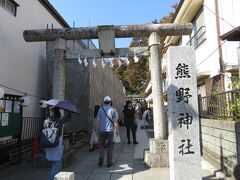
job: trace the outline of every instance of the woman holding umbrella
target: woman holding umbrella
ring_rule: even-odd
[[[63,139],[64,123],[65,123],[71,119],[71,115],[69,111],[67,115],[63,117],[61,116],[60,109],[61,108],[57,107],[57,104],[50,104],[49,102],[49,117],[44,122],[44,128],[48,128],[54,126],[58,128],[59,138],[59,142],[57,146],[56,147],[46,148],[45,149],[46,155],[46,159],[51,162],[52,166],[51,167],[50,173],[48,179],[49,180],[54,180],[54,176],[59,172],[61,171],[62,161],[63,150],[64,148]],[[48,102],[47,100],[46,104]],[[58,103],[60,102],[55,102]]]

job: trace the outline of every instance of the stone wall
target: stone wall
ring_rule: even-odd
[[[206,159],[222,171],[228,176],[232,176],[232,179],[240,179],[240,171],[239,167],[240,163],[240,122],[236,122],[220,120],[212,119],[205,119],[203,118],[200,120],[201,124],[201,137],[200,135],[203,157]]]

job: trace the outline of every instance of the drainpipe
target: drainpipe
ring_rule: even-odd
[[[239,80],[238,80],[240,84],[240,42],[239,44],[239,48],[238,46],[237,50],[238,64],[238,72],[239,70],[238,74],[239,72]]]
[[[219,50],[218,48],[219,60],[220,72],[224,73],[223,65],[222,56],[222,49],[221,45],[220,32],[220,28],[219,15],[218,0],[215,0],[215,4],[216,20],[216,25],[217,35],[217,39]]]

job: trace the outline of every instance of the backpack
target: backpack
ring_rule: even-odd
[[[59,142],[59,138],[60,134],[59,130],[58,125],[57,123],[50,123],[48,126],[41,131],[40,140],[40,147],[43,148],[52,148],[58,146]]]

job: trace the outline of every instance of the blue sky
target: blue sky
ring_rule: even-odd
[[[149,23],[155,19],[160,19],[165,16],[171,11],[173,11],[172,4],[180,0],[49,0],[50,2],[57,10],[72,28],[74,22],[76,27],[83,27],[89,26],[106,25],[120,25],[143,24]],[[117,47],[128,47],[130,43],[130,39],[119,39],[115,42]]]

